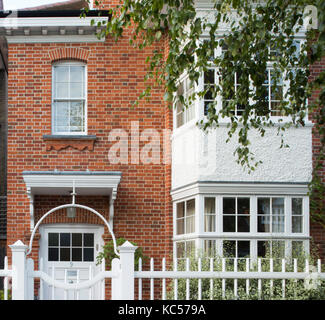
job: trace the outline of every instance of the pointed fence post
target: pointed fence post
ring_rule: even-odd
[[[137,247],[133,245],[127,240],[123,245],[118,247],[120,255],[120,278],[119,276],[120,283],[120,287],[119,296],[120,300],[134,300],[134,258]]]
[[[28,247],[22,241],[18,240],[14,244],[9,246],[12,251],[12,268],[13,272],[12,279],[12,300],[27,300],[27,267],[26,254]]]

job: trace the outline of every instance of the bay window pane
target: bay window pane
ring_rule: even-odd
[[[272,198],[272,214],[275,215],[284,215],[284,198]]]
[[[239,241],[237,242],[238,246],[238,251],[237,256],[238,258],[245,257],[249,257],[250,255],[250,241]]]
[[[235,221],[236,217],[234,216],[223,216],[223,232],[235,232]]]
[[[271,242],[272,248],[272,257],[275,258],[284,258],[285,256],[285,242],[283,241],[273,241]]]
[[[248,216],[238,216],[237,220],[238,224],[237,229],[238,232],[249,232],[250,230],[250,217]]]
[[[238,198],[237,207],[237,213],[240,214],[245,214],[249,215],[250,211],[250,198]]]
[[[205,240],[204,243],[204,250],[205,254],[209,257],[214,257],[216,253],[216,241],[214,240]]]
[[[292,219],[292,232],[295,233],[302,233],[302,217],[300,216],[293,216]]]
[[[176,254],[177,258],[184,258],[185,256],[185,246],[184,242],[177,242],[176,245]]]
[[[270,215],[270,198],[258,198],[258,214]]]
[[[224,197],[223,200],[223,214],[235,214],[236,212],[236,208],[235,201],[236,203],[236,198],[228,198]]]
[[[193,199],[186,202],[186,216],[190,216],[195,214],[195,199]]]
[[[297,258],[303,255],[304,254],[303,241],[292,241],[292,258]]]
[[[215,225],[216,221],[215,217],[216,219],[215,215],[205,215],[204,227],[204,231],[207,232],[215,232],[216,230]]]
[[[292,215],[302,215],[302,198],[292,198]]]
[[[273,215],[272,220],[272,232],[279,233],[285,232],[284,231],[284,216],[279,216]]]
[[[176,221],[176,232],[179,236],[179,234],[183,234],[185,233],[184,224],[184,219],[180,219]]]
[[[258,241],[258,246],[257,251],[258,257],[267,257],[265,256],[269,255],[270,251],[270,242],[268,241]]]
[[[271,232],[270,227],[270,216],[258,216],[258,232]]]
[[[176,208],[177,214],[177,218],[183,218],[185,215],[185,211],[184,202],[179,202],[181,203],[177,203]]]
[[[236,257],[236,241],[226,240],[224,241],[223,242],[223,256],[226,257]]]
[[[195,216],[190,216],[192,217],[188,217],[185,221],[186,221],[186,233],[193,233],[195,230]]]

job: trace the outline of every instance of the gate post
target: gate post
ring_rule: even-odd
[[[28,247],[22,241],[18,240],[14,244],[9,246],[12,251],[12,272],[13,270],[12,279],[12,300],[27,300],[27,271],[26,254]]]
[[[118,247],[120,255],[120,276],[119,278],[120,282],[119,295],[120,300],[134,300],[134,259],[135,251],[137,247],[133,245],[127,240],[123,245]]]

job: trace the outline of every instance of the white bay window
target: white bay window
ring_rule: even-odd
[[[178,248],[177,258],[186,256],[189,251],[182,247],[186,241],[191,241],[191,248],[195,245],[196,252],[205,252],[209,257],[218,256],[238,258],[251,257],[294,257],[303,252],[308,252],[309,248],[309,199],[307,195],[277,194],[228,194],[222,193],[197,194],[193,197],[174,203],[175,212],[174,216],[175,222],[174,241]]]

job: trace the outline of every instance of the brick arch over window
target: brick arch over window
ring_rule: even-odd
[[[90,51],[85,49],[72,47],[67,47],[63,48],[59,48],[49,51],[50,60],[53,62],[60,60],[69,59],[77,60],[87,62],[88,58],[90,54]]]

